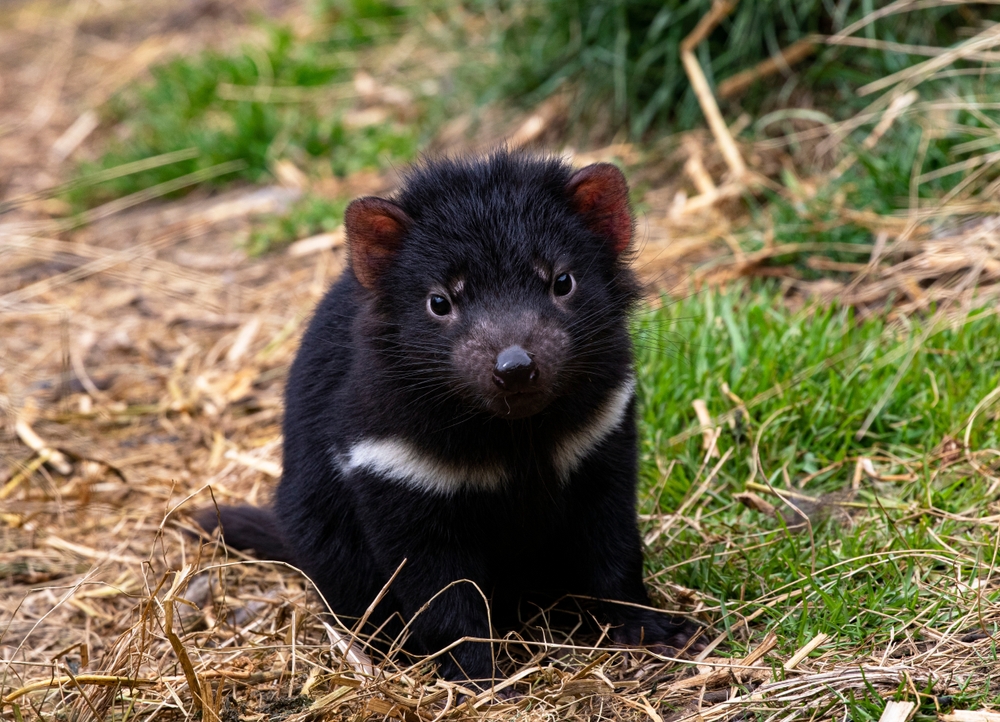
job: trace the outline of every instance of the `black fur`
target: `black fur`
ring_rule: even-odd
[[[585,426],[631,374],[632,358],[626,319],[637,298],[637,284],[619,245],[600,234],[608,219],[583,217],[568,195],[573,170],[561,161],[503,152],[484,159],[429,162],[411,172],[393,202],[411,219],[398,249],[368,289],[349,268],[319,304],[288,378],[284,428],[284,473],[274,507],[283,540],[248,507],[221,509],[227,541],[293,561],[311,576],[337,615],[360,617],[403,560],[407,562],[371,618],[374,627],[394,616],[407,621],[436,594],[456,580],[470,580],[489,598],[493,625],[501,631],[517,626],[518,604],[529,598],[546,603],[568,594],[647,605],[636,516],[637,439],[632,400],[622,423],[589,452],[569,478],[561,481],[551,460],[559,442]],[[507,479],[498,489],[465,488],[450,494],[420,489],[363,469],[343,472],[343,455],[361,439],[404,438],[434,458],[461,468],[487,465],[504,470]],[[462,581],[444,592],[410,624],[409,651],[431,653],[461,638],[490,636],[484,599],[472,584]],[[616,625],[612,638],[626,644],[683,644],[683,626],[668,616],[632,606],[607,604],[599,609],[603,620]],[[517,343],[540,359],[539,396],[528,403],[491,392],[487,366],[502,347]],[[441,669],[448,678],[486,679],[495,674],[488,644],[465,643],[456,648]],[[448,290],[457,316],[447,324],[428,312],[427,298],[436,289]],[[576,284],[572,294],[557,300],[551,290],[552,276],[571,271]],[[215,525],[214,508],[201,517],[210,527]]]
[[[290,562],[292,557],[284,542],[284,535],[281,530],[280,524],[271,509],[242,505],[237,507],[207,507],[196,512],[195,519],[202,528],[212,532],[219,524],[220,518],[224,517],[225,537],[226,543],[234,548],[252,552],[261,559]]]

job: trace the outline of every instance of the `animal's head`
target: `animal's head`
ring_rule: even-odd
[[[511,420],[533,415],[580,382],[620,370],[622,358],[629,358],[624,323],[636,295],[636,285],[627,263],[634,225],[624,175],[613,165],[601,163],[574,170],[559,160],[502,152],[481,160],[431,162],[411,172],[402,190],[392,199],[368,197],[352,201],[345,215],[351,267],[359,283],[372,293],[372,312],[380,322],[379,339],[387,365],[395,376],[412,378],[412,386],[432,403],[441,393],[459,396],[477,408]]]

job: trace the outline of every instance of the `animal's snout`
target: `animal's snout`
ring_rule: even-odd
[[[495,384],[504,391],[511,393],[517,393],[530,390],[537,381],[539,374],[538,366],[525,349],[518,345],[513,345],[503,350],[497,355],[492,377]]]

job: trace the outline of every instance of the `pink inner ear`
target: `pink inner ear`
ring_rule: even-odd
[[[356,276],[363,286],[372,290],[381,274],[388,268],[399,249],[411,221],[403,209],[390,201],[375,197],[365,197],[353,201],[345,212],[345,226],[352,267]]]
[[[629,203],[627,183],[621,171],[616,167],[607,163],[598,163],[586,167],[573,174],[567,186],[573,208],[582,215],[589,228],[594,232],[606,238],[611,242],[612,249],[617,255],[626,249],[631,241],[633,232],[633,220]]]

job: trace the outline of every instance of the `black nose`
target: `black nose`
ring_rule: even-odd
[[[536,382],[539,374],[537,364],[522,347],[515,345],[505,349],[498,354],[493,373],[493,381],[497,386],[505,391],[514,393],[526,391]]]

